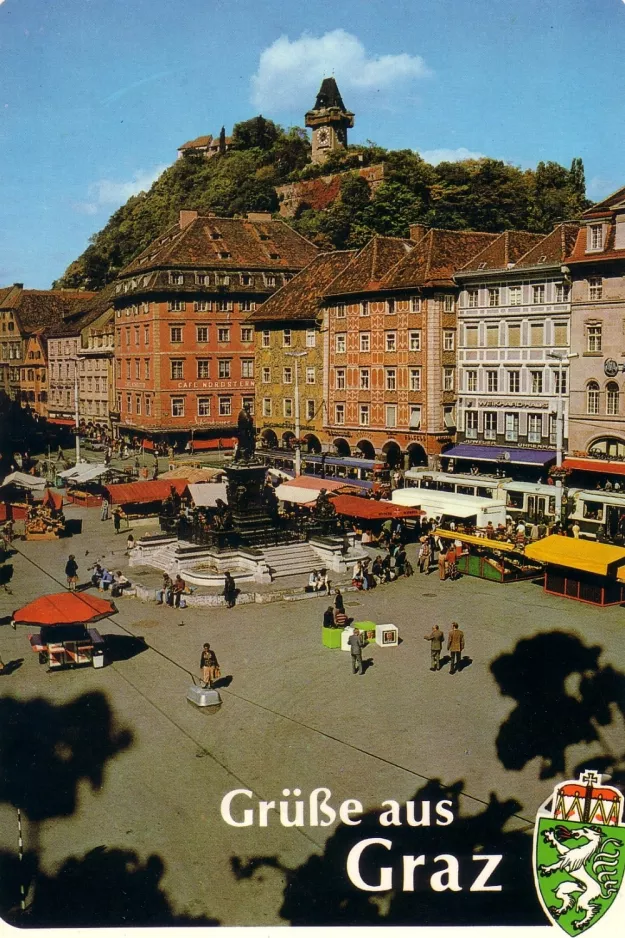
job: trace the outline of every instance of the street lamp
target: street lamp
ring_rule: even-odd
[[[559,361],[558,374],[558,390],[556,416],[556,465],[561,467],[563,459],[563,389],[562,378],[563,374],[562,367],[564,361],[568,361],[578,357],[578,353],[574,353],[557,350],[553,350],[546,353],[546,357]]]
[[[294,368],[295,374],[295,432],[296,436],[295,451],[295,471],[297,477],[301,474],[301,470],[300,417],[299,384],[298,371],[298,359],[306,356],[308,352],[304,350],[300,351],[285,352],[285,356],[295,358]]]
[[[74,400],[75,436],[75,456],[76,466],[78,466],[80,458],[80,442],[79,429],[80,425],[79,408],[79,387],[78,366],[79,358],[75,357],[73,360],[74,366]]]

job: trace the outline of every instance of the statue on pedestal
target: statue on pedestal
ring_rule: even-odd
[[[234,457],[234,462],[247,462],[251,461],[254,455],[256,446],[254,424],[249,404],[245,404],[238,415],[237,436],[238,442]]]

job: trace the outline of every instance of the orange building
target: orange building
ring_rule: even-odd
[[[22,406],[27,407],[32,411],[42,417],[47,417],[48,387],[48,373],[46,347],[46,341],[41,331],[29,335],[25,341],[24,363],[20,370],[20,394]]]

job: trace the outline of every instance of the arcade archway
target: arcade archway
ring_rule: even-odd
[[[407,447],[408,463],[408,467],[410,468],[418,466],[427,466],[428,461],[427,459],[427,455],[424,449],[420,444],[412,443]]]
[[[305,446],[305,451],[311,454],[320,454],[322,449],[321,444],[318,438],[313,434],[306,434],[303,438]]]
[[[400,466],[402,461],[401,449],[399,445],[396,441],[388,441],[382,448],[386,461],[391,469],[396,468]]]
[[[261,442],[263,446],[267,448],[272,449],[278,448],[278,439],[276,434],[273,430],[269,429],[264,429],[261,434]]]
[[[344,457],[349,457],[351,454],[350,447],[346,440],[342,438],[338,438],[333,441],[334,448],[337,456]]]
[[[373,460],[375,459],[375,448],[373,444],[368,440],[360,440],[357,444],[357,448],[360,452],[363,458]]]
[[[288,449],[294,449],[294,443],[296,439],[295,434],[291,431],[286,431],[282,436],[282,441],[284,446]]]

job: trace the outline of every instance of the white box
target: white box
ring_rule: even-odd
[[[394,624],[381,624],[376,625],[375,636],[375,640],[376,644],[382,647],[392,647],[397,646],[399,642],[398,629]]]
[[[348,638],[352,635],[354,631],[354,627],[350,626],[346,626],[342,631],[341,638],[341,650],[346,651],[351,651],[351,647],[348,643]]]

